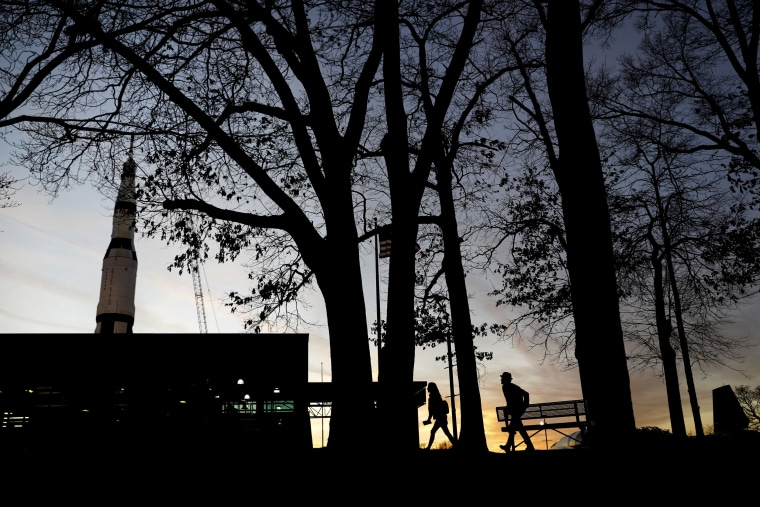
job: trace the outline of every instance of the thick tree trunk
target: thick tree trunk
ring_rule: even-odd
[[[329,334],[331,362],[331,387],[333,391],[328,448],[340,450],[354,450],[359,443],[366,440],[367,433],[376,429],[367,427],[377,420],[372,395],[372,372],[369,337],[360,260],[358,235],[353,212],[352,185],[349,166],[340,171],[339,159],[333,169],[334,176],[326,190],[329,194],[324,200],[326,231],[324,239],[315,234],[310,223],[303,225],[303,230],[293,236],[309,243],[298,245],[305,262],[313,271],[324,300]]]
[[[588,404],[595,441],[604,446],[635,430],[635,423],[619,308],[609,215],[601,163],[587,100],[584,74],[579,0],[550,0],[548,9],[546,47],[547,83],[554,116],[559,152],[555,173],[561,195],[567,239],[567,260],[576,333],[576,352],[584,397]]]
[[[416,406],[413,395],[413,380],[415,356],[414,322],[415,248],[418,227],[417,220],[422,192],[419,185],[412,184],[409,162],[407,124],[402,91],[398,5],[397,0],[379,0],[376,5],[377,30],[382,34],[383,59],[382,72],[385,83],[386,120],[388,131],[381,145],[388,172],[392,214],[392,254],[390,258],[388,291],[386,344],[382,354],[382,368],[380,372],[381,394],[381,418],[385,427],[383,432],[387,448],[409,451],[419,448],[419,438]]]
[[[324,298],[329,332],[333,397],[328,445],[330,449],[346,450],[355,449],[358,443],[366,441],[368,430],[367,425],[376,420],[374,412],[374,402],[371,398],[371,386],[372,382],[366,312],[360,267],[358,247],[354,224],[350,223],[341,231],[331,226],[328,236],[328,245],[322,256],[321,269],[315,270],[317,281]]]
[[[415,355],[414,312],[415,270],[415,241],[417,233],[416,221],[407,219],[413,210],[415,217],[418,208],[403,210],[398,203],[393,208],[392,256],[390,260],[388,290],[386,343],[383,353],[380,380],[384,396],[382,408],[385,427],[383,433],[388,439],[389,448],[393,448],[403,451],[414,450],[419,447],[419,439],[417,409],[414,397],[413,386]]]

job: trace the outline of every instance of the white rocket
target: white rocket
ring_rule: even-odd
[[[137,267],[137,257],[134,245],[134,234],[136,214],[135,177],[136,164],[131,156],[124,164],[118,195],[114,208],[113,225],[111,240],[103,260],[100,297],[97,309],[95,333],[109,334],[116,333],[132,333],[135,313],[135,294]]]

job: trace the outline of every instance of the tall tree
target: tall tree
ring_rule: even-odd
[[[415,266],[414,257],[420,207],[436,157],[444,143],[443,134],[445,122],[471,51],[480,21],[483,2],[442,3],[432,12],[415,3],[407,7],[401,15],[398,2],[391,0],[380,4],[378,31],[383,34],[383,79],[387,133],[381,145],[388,174],[392,218],[393,252],[390,265],[387,334],[381,369],[381,379],[385,392],[384,405],[399,423],[385,425],[396,430],[388,435],[405,448],[418,447],[418,436],[407,430],[410,426],[406,421],[416,420],[416,411],[409,387],[413,379],[414,355],[414,318]],[[465,331],[456,333],[458,358],[461,353],[460,376],[463,410],[463,430],[472,434],[471,438],[463,438],[461,443],[477,450],[484,450],[485,442],[472,343],[471,326],[466,324],[458,311],[452,320]],[[419,74],[419,82],[411,82],[412,96],[417,96],[424,112],[424,121],[410,129],[409,115],[406,109],[409,95],[403,71],[410,68]],[[402,58],[402,42],[410,38],[417,57],[412,63]],[[420,134],[411,140],[410,131]],[[428,46],[434,46],[438,53],[432,51]],[[446,259],[456,263],[458,259]]]
[[[559,154],[551,166],[562,200],[563,220],[567,242],[567,261],[575,330],[575,355],[578,363],[584,397],[587,401],[598,443],[609,446],[617,435],[634,432],[635,424],[619,307],[609,212],[602,165],[587,98],[582,48],[583,34],[579,1],[549,0],[546,7],[536,3],[546,34],[546,78]],[[600,7],[604,2],[595,2],[592,7]]]
[[[580,2],[531,1],[532,12],[524,11],[521,22],[503,35],[504,51],[514,54],[519,67],[510,97],[517,132],[507,143],[516,149],[528,174],[523,178],[505,177],[503,181],[513,192],[533,192],[508,206],[516,219],[503,222],[509,233],[522,235],[522,241],[511,251],[516,264],[500,264],[508,286],[501,292],[501,304],[529,304],[529,314],[514,326],[504,328],[507,333],[519,332],[525,322],[548,338],[559,334],[575,341],[560,340],[559,354],[565,354],[574,344],[574,361],[578,365],[584,397],[588,403],[597,444],[610,445],[615,435],[631,433],[635,427],[619,307],[610,219],[603,170],[588,101],[584,71],[582,38],[598,23],[611,26],[618,14],[603,1],[587,2],[582,10]],[[526,298],[525,294],[533,294],[540,302]],[[572,323],[568,319],[568,311],[572,311]],[[550,171],[551,177],[547,179],[544,171]]]
[[[721,214],[713,208],[704,219],[697,218],[690,229],[673,229],[674,210],[695,209],[682,200],[685,190],[703,179],[699,167],[712,166],[713,181],[699,192],[700,205],[708,205],[705,196],[724,192],[728,181],[733,181],[735,190],[752,192],[757,176],[757,126],[760,83],[757,64],[760,11],[756,2],[740,0],[640,1],[637,5],[643,13],[637,23],[645,34],[638,52],[622,58],[622,81],[608,87],[613,92],[605,94],[605,108],[609,108],[615,130],[630,138],[640,136],[636,152],[642,158],[653,150],[661,154],[658,161],[675,160],[679,153],[697,163],[695,169],[682,174],[683,186],[668,198],[669,213],[656,212],[649,217],[657,223],[658,241],[651,235],[652,261],[665,266],[680,350],[683,355],[687,383],[697,434],[703,434],[691,367],[701,361],[690,358],[690,333],[698,345],[705,333],[686,332],[686,318],[713,327],[724,319],[721,315],[703,313],[733,305],[754,282],[752,256],[740,253],[755,248],[755,226],[746,221],[746,211],[737,199],[731,225],[719,225]],[[723,256],[726,278],[713,271],[709,281],[695,274],[695,267],[677,270],[676,265],[705,257],[675,252],[685,248],[704,248],[703,255],[718,260],[710,252]],[[707,338],[712,358],[732,358],[732,346],[721,339]],[[725,228],[717,239],[722,245],[702,243],[696,247],[694,239],[704,239],[701,223]],[[699,284],[698,301],[683,302],[682,283]],[[668,345],[661,336],[662,359],[666,360]],[[719,278],[721,296],[700,283],[713,287]],[[683,314],[692,303],[700,308],[687,317]],[[670,333],[663,321],[659,332]],[[665,379],[671,392],[675,381]],[[724,198],[724,211],[730,206]],[[730,286],[729,295],[721,292]],[[701,156],[694,161],[694,153]]]
[[[703,154],[688,155],[663,149],[662,144],[677,145],[678,129],[636,119],[617,117],[612,127],[623,142],[614,145],[611,163],[619,167],[619,173],[629,173],[617,180],[611,207],[615,210],[621,256],[619,273],[627,303],[640,310],[636,315],[655,315],[660,357],[663,365],[674,434],[685,436],[682,419],[674,350],[670,343],[672,333],[678,338],[674,342],[681,354],[697,435],[703,434],[691,365],[707,363],[720,364],[735,358],[740,343],[722,338],[719,329],[725,322],[725,313],[754,293],[758,275],[758,265],[752,252],[757,250],[757,228],[740,196],[729,192],[724,171],[704,159]],[[645,309],[641,304],[652,305],[654,309]],[[643,278],[640,282],[630,282],[637,277]]]
[[[420,139],[408,140],[405,108],[412,84],[402,79],[400,18],[396,3],[381,1],[371,6],[342,2],[242,2],[218,0],[190,3],[125,5],[109,2],[73,4],[54,0],[40,3],[42,16],[63,16],[68,34],[96,48],[77,62],[91,73],[71,72],[85,84],[63,88],[56,99],[70,107],[50,106],[51,116],[28,117],[24,127],[31,136],[25,161],[41,179],[54,186],[79,177],[78,165],[89,156],[102,163],[118,150],[121,136],[134,136],[149,165],[140,187],[145,231],[189,246],[174,262],[181,270],[208,237],[217,240],[217,260],[230,260],[251,249],[255,254],[254,287],[248,294],[232,294],[232,305],[258,310],[246,320],[254,330],[315,281],[325,300],[330,337],[335,395],[329,447],[347,447],[361,432],[348,418],[371,417],[370,382],[365,313],[359,268],[355,189],[378,174],[373,158],[381,153],[388,171],[393,223],[394,255],[392,259],[387,349],[384,353],[387,414],[394,414],[386,432],[394,447],[417,448],[416,413],[410,391],[414,361],[413,299],[406,297],[414,287],[414,251],[419,205],[436,152],[443,142],[441,132],[480,23],[481,1],[436,5],[440,17],[428,22],[429,13],[414,4],[405,13],[403,27],[425,26],[421,56],[429,43],[445,54],[450,40],[457,40],[448,57],[435,54],[435,66],[420,68],[429,108],[414,132],[422,131]],[[473,373],[468,396],[468,427],[474,447],[486,448],[476,381]],[[369,113],[381,96],[386,106],[382,114]],[[382,58],[384,62],[381,90],[375,78]],[[403,63],[405,70],[424,63],[411,60]],[[460,353],[473,355],[464,342]],[[375,132],[387,131],[381,143]]]
[[[511,56],[498,53],[483,43],[498,35],[514,16],[514,6],[484,2],[482,6],[470,5],[467,16],[473,8],[482,9],[483,13],[468,56],[440,134],[439,145],[429,144],[434,167],[426,186],[435,192],[437,214],[421,216],[420,220],[433,222],[438,230],[442,251],[441,268],[437,275],[445,279],[452,334],[455,347],[463,430],[460,436],[459,447],[477,451],[487,450],[478,382],[478,360],[486,355],[475,351],[474,336],[483,333],[483,327],[477,328],[472,324],[466,280],[466,251],[476,245],[465,245],[465,230],[471,225],[465,222],[479,201],[489,199],[492,195],[495,151],[504,149],[503,143],[490,137],[488,130],[497,122],[495,114],[499,83],[515,66]],[[440,113],[434,108],[437,72],[433,69],[421,73],[418,85],[409,93],[425,106],[420,109],[422,118],[411,122],[431,123],[430,117]],[[416,32],[413,38],[420,61],[430,62],[440,57],[431,42],[452,37],[442,30],[438,33],[428,30]]]
[[[374,40],[372,6],[333,11],[313,2],[241,2],[218,0],[150,4],[41,2],[35,16],[62,19],[66,34],[95,48],[80,57],[75,68],[59,76],[74,85],[58,88],[53,100],[39,99],[36,117],[27,117],[24,127],[31,136],[26,161],[42,180],[56,183],[77,177],[76,169],[87,156],[106,163],[111,150],[118,152],[121,137],[132,135],[151,163],[141,186],[146,229],[170,240],[198,241],[185,219],[189,212],[206,218],[202,225],[219,240],[218,259],[226,260],[251,247],[264,256],[282,244],[299,252],[289,267],[292,278],[259,280],[258,297],[272,300],[293,294],[297,288],[315,281],[324,297],[330,336],[334,398],[329,447],[347,448],[363,437],[365,430],[354,423],[355,418],[372,420],[371,379],[367,330],[354,211],[355,159],[362,143],[368,141],[364,125],[382,52]]]
[[[704,152],[687,155],[675,150],[664,150],[663,146],[683,146],[677,142],[680,129],[616,114],[606,123],[595,121],[605,135],[606,174],[615,241],[620,292],[625,306],[624,335],[636,344],[631,356],[633,367],[663,363],[674,434],[686,435],[678,385],[676,351],[671,344],[673,329],[668,314],[675,312],[671,302],[674,279],[689,295],[684,305],[686,332],[677,336],[691,335],[698,350],[687,363],[701,364],[712,359],[721,364],[736,357],[737,343],[724,339],[714,332],[726,320],[722,312],[753,291],[755,223],[749,220],[741,200],[727,194],[724,170]],[[500,304],[520,305],[526,310],[501,332],[516,337],[527,327],[531,343],[548,349],[557,341],[556,355],[573,363],[565,354],[574,339],[565,253],[565,231],[558,205],[560,196],[535,156],[534,141],[543,142],[551,165],[554,152],[548,123],[534,86],[541,78],[523,71],[524,78],[512,98],[520,129],[509,142],[521,148],[528,166],[523,175],[503,180],[510,196],[505,205],[505,213],[493,214],[494,227],[508,235],[521,238],[511,245],[511,260],[498,267],[505,286],[495,291]],[[609,81],[592,81],[591,94],[618,99],[621,92]],[[666,199],[673,204],[657,206],[651,203],[661,201],[666,181],[679,183]],[[672,227],[679,239],[666,249],[661,235]],[[680,268],[683,259],[705,260],[687,270]],[[663,107],[654,94],[650,108]],[[519,44],[519,37],[508,37],[508,46]],[[610,130],[618,133],[614,142],[609,139]],[[605,112],[597,103],[596,116]],[[669,257],[671,269],[666,273],[665,264]],[[674,344],[688,353],[687,345]],[[658,167],[657,171],[645,171],[645,167]],[[649,339],[650,333],[656,337],[654,346]],[[641,99],[633,106],[642,107]]]

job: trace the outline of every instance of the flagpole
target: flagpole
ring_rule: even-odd
[[[380,293],[379,259],[379,232],[377,228],[377,218],[374,219],[375,231],[375,258],[376,278],[375,282],[376,294],[377,329],[377,367],[378,373],[377,372],[378,383],[380,380],[380,364],[381,342],[381,316]]]
[[[453,366],[452,361],[453,355],[451,345],[451,333],[446,333],[447,347],[447,353],[449,373],[450,396],[452,401],[451,406],[453,429],[454,442],[458,442],[457,418],[456,409],[456,398],[454,385]]]

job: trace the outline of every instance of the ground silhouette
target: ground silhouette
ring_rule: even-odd
[[[10,442],[3,442],[2,476],[7,491],[23,491],[41,498],[89,499],[99,504],[119,505],[139,501],[189,501],[223,505],[275,498],[286,504],[301,500],[312,505],[380,505],[392,502],[425,502],[437,497],[486,505],[492,501],[504,504],[506,498],[543,504],[601,501],[632,505],[636,502],[709,498],[720,504],[744,499],[756,478],[756,461],[760,451],[760,432],[743,432],[730,436],[710,436],[678,442],[666,435],[644,435],[606,451],[591,449],[502,453],[471,453],[452,450],[421,450],[402,455],[362,442],[352,451],[337,452],[325,449],[279,451],[183,435],[175,439],[141,442],[103,438],[64,441],[42,447],[14,448]]]

